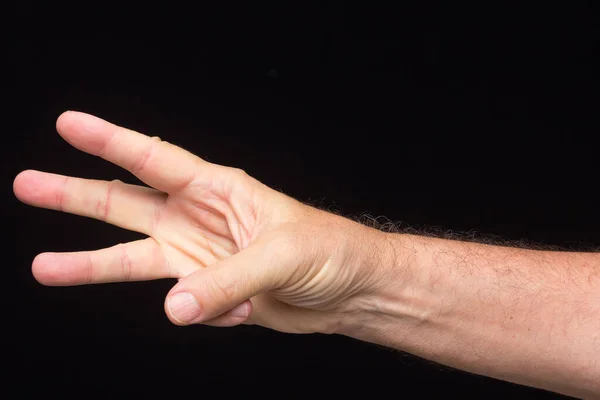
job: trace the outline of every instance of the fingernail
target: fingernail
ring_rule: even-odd
[[[249,312],[248,308],[249,308],[247,303],[245,302],[243,303],[238,305],[231,310],[231,314],[233,317],[244,318],[248,316]]]
[[[167,301],[167,307],[172,317],[179,323],[186,324],[194,320],[200,316],[200,307],[194,296],[186,292],[182,292],[169,297]]]

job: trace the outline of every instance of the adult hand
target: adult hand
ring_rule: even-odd
[[[90,252],[40,254],[33,262],[33,275],[44,285],[67,285],[166,278],[179,278],[164,302],[168,317],[176,324],[204,323],[220,327],[252,322],[287,333],[336,333],[404,351],[459,369],[583,398],[598,398],[600,391],[600,345],[599,300],[600,274],[598,254],[531,250],[382,232],[341,217],[307,206],[260,183],[240,170],[211,164],[180,148],[81,113],[67,112],[56,121],[59,133],[73,146],[122,166],[155,189],[121,183],[87,180],[31,171],[21,172],[13,182],[16,197],[29,204],[95,218],[148,235],[146,239]]]
[[[56,124],[59,134],[74,147],[125,168],[150,187],[127,184],[119,181],[90,180],[29,170],[19,174],[14,181],[14,192],[23,203],[98,219],[149,236],[144,239],[100,250],[65,253],[42,253],[33,260],[32,270],[36,279],[44,285],[73,285],[168,278],[180,279],[166,297],[165,309],[170,320],[177,325],[200,323],[216,326],[231,326],[243,323],[254,323],[284,332],[305,333],[335,333],[343,322],[343,316],[353,312],[353,299],[377,286],[380,276],[372,267],[378,251],[363,251],[371,246],[375,249],[383,242],[379,232],[344,218],[310,207],[264,185],[241,170],[210,163],[174,145],[113,124],[90,115],[67,111],[59,117]]]

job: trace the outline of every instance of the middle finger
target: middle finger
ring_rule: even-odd
[[[78,178],[43,172],[29,170],[21,173],[15,180],[15,191],[20,200],[33,206],[56,210],[87,217],[94,218],[130,230],[151,236],[164,206],[167,195],[154,189],[136,185],[126,184],[120,181],[106,181]]]

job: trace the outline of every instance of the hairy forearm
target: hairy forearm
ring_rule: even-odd
[[[442,364],[471,372],[574,396],[600,397],[600,254],[590,253],[556,252],[529,250],[399,234],[385,234],[386,249],[373,267],[381,278],[373,288],[357,300],[358,311],[343,329],[343,334],[405,351]]]

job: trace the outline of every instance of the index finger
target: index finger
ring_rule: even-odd
[[[60,116],[56,123],[57,131],[67,142],[78,149],[107,160],[126,169],[147,184],[161,191],[169,193],[175,192],[184,188],[194,180],[199,166],[208,162],[177,146],[171,144],[116,125],[92,115],[71,111],[67,111]]]

